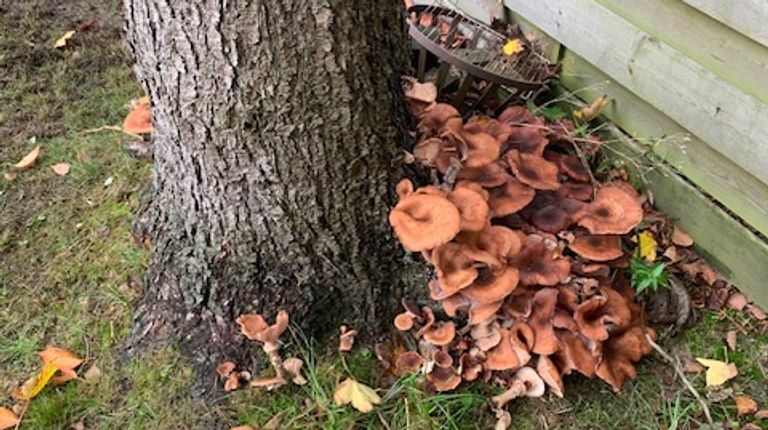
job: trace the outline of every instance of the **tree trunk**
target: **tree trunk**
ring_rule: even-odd
[[[404,278],[402,253],[389,230],[387,216],[398,174],[392,163],[404,139],[408,117],[401,97],[400,78],[406,67],[406,42],[399,0],[208,0],[196,2],[177,0],[124,0],[128,25],[128,45],[136,60],[136,72],[153,104],[155,171],[151,209],[141,215],[153,250],[144,297],[135,316],[132,339],[138,347],[179,341],[183,349],[205,367],[222,359],[245,360],[243,341],[233,320],[242,313],[259,312],[271,319],[281,306],[305,329],[318,334],[344,321],[365,329],[390,323],[393,310],[408,283]]]

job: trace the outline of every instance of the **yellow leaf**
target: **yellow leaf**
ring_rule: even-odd
[[[0,406],[0,430],[8,429],[16,426],[19,422],[19,417],[15,413],[8,409]]]
[[[56,175],[60,176],[64,176],[68,174],[70,170],[70,165],[67,163],[59,163],[52,166],[51,167],[51,168]]]
[[[65,47],[70,39],[74,36],[76,32],[74,31],[67,31],[65,34],[54,43],[54,47],[57,48],[61,48]]]
[[[27,380],[23,385],[12,392],[12,395],[19,400],[30,400],[36,396],[48,383],[56,372],[59,370],[55,363],[46,363],[43,367],[40,373]]]
[[[334,396],[334,401],[338,406],[351,403],[353,407],[361,412],[365,413],[369,412],[373,409],[373,405],[380,404],[382,399],[379,396],[373,389],[350,378],[347,378],[337,386]]]
[[[647,231],[643,231],[636,236],[632,241],[638,243],[638,247],[636,249],[636,255],[650,263],[654,262],[657,258],[656,249],[657,243],[651,233]]]
[[[505,55],[510,56],[520,53],[524,50],[524,46],[522,42],[519,38],[514,38],[516,39],[511,39],[506,42],[502,50]]]
[[[727,381],[738,375],[738,371],[734,363],[727,363],[717,360],[699,358],[695,358],[698,362],[707,368],[706,375],[706,386],[719,386],[723,384]]]
[[[20,169],[27,169],[33,166],[37,160],[41,151],[41,146],[37,145],[34,149],[18,162],[15,166]]]
[[[610,102],[604,94],[593,101],[590,105],[586,106],[579,110],[574,111],[573,113],[576,118],[584,122],[588,122],[597,117],[600,113]]]

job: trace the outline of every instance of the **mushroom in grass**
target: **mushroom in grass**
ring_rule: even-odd
[[[406,250],[416,252],[431,249],[449,242],[459,233],[460,229],[461,216],[458,208],[446,198],[438,195],[416,193],[404,198],[394,207],[389,216],[389,220],[399,240]]]
[[[401,302],[406,311],[397,315],[394,320],[395,327],[400,331],[408,331],[413,327],[415,322],[420,322],[423,320],[424,316],[423,312],[412,301],[403,298]]]
[[[153,130],[151,115],[150,101],[148,97],[142,97],[130,113],[126,117],[122,126],[124,132],[134,134],[142,134],[151,133]]]
[[[564,385],[560,373],[548,356],[541,355],[538,359],[537,366],[537,371],[539,375],[550,388],[550,391],[558,397],[562,398],[564,395]]]
[[[602,358],[596,369],[596,375],[611,385],[616,393],[621,390],[626,379],[634,379],[636,375],[636,370],[633,363],[638,361],[645,355],[651,352],[652,348],[645,336],[643,327],[637,325],[618,335],[610,338],[602,345]],[[655,332],[648,328],[650,337],[655,339]]]
[[[534,335],[530,328],[525,323],[517,322],[509,329],[500,329],[501,339],[498,345],[488,351],[486,355],[485,367],[490,370],[508,370],[517,368],[526,365],[530,359],[529,346],[533,344],[534,340]]]
[[[491,210],[492,217],[497,218],[513,214],[519,211],[532,202],[537,192],[531,187],[511,177],[503,185],[490,189],[489,205]]]
[[[355,338],[357,331],[349,329],[346,325],[341,325],[340,328],[339,345],[338,350],[341,352],[347,352],[351,350],[354,344]]]
[[[588,260],[601,262],[613,260],[621,257],[623,253],[621,241],[621,237],[617,235],[584,235],[576,238],[567,246],[578,255]]]
[[[427,375],[427,379],[434,387],[438,391],[450,391],[456,388],[461,383],[462,379],[453,367],[446,367],[434,366],[431,372]]]
[[[397,374],[400,375],[408,373],[413,373],[418,372],[421,368],[425,361],[423,357],[416,352],[412,351],[406,351],[398,356],[396,362],[396,366]]]
[[[586,228],[590,233],[603,235],[614,234],[627,234],[641,222],[643,215],[643,211],[636,195],[628,190],[626,186],[615,184],[598,189],[596,198],[587,208],[582,217],[578,220],[578,224]]]
[[[558,330],[556,331],[560,344],[560,348],[553,356],[556,364],[562,374],[569,374],[574,370],[576,370],[585,376],[590,377],[594,376],[598,362],[598,358],[593,353],[590,344],[594,346],[594,342],[591,342],[580,334],[565,330]]]
[[[293,357],[286,359],[283,363],[283,367],[287,374],[288,378],[290,378],[292,382],[298,385],[303,385],[307,383],[307,381],[300,372],[303,366],[303,361],[298,358]]]
[[[495,396],[491,399],[497,408],[502,407],[512,400],[521,397],[539,397],[543,396],[546,387],[544,382],[534,369],[527,367],[523,367],[517,371],[511,381],[509,389],[500,395]]]
[[[261,341],[263,350],[269,358],[272,366],[277,374],[277,377],[286,380],[286,373],[279,352],[280,347],[279,338],[288,327],[289,321],[288,313],[284,310],[279,310],[274,324],[269,325],[263,317],[259,314],[245,314],[238,317],[235,321],[240,325],[242,334],[246,336],[249,340]]]
[[[451,320],[446,322],[439,322],[433,325],[429,330],[424,333],[423,338],[432,344],[438,346],[444,346],[450,344],[453,340],[456,334],[455,325]]]
[[[520,151],[512,150],[506,154],[506,159],[512,171],[517,179],[521,182],[538,190],[555,190],[559,188],[560,184],[558,180],[558,170],[556,165],[539,156],[518,152]]]

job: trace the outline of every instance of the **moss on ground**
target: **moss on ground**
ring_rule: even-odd
[[[287,387],[270,394],[246,389],[205,403],[189,397],[190,370],[175,350],[167,349],[133,360],[124,360],[122,348],[149,255],[132,242],[128,227],[144,186],[151,180],[151,163],[138,160],[125,150],[126,136],[109,132],[82,133],[86,130],[121,122],[127,101],[141,95],[121,48],[119,3],[88,0],[55,3],[42,0],[32,0],[0,6],[0,168],[5,170],[38,144],[44,148],[38,164],[11,182],[0,180],[0,406],[11,407],[10,391],[40,366],[34,353],[51,344],[71,349],[98,366],[103,375],[95,380],[80,380],[45,390],[28,409],[21,429],[69,429],[80,421],[89,429],[212,429],[247,423],[261,427],[279,412],[282,428],[346,429],[350,428],[437,429],[489,428],[495,422],[486,399],[494,390],[478,383],[451,394],[431,395],[422,391],[416,378],[409,378],[382,392],[386,403],[366,416],[332,404],[334,384],[350,374],[374,387],[381,386],[377,361],[370,349],[361,349],[342,361],[338,355],[296,340],[285,352],[303,356],[310,365],[311,384],[304,387]],[[574,378],[567,381],[567,399],[525,400],[513,406],[513,428],[612,429],[697,428],[703,421],[697,403],[675,378],[670,367],[654,355],[639,365],[639,377],[616,396],[605,383]],[[768,336],[758,335],[744,314],[729,312],[719,314],[705,313],[695,327],[662,345],[670,352],[734,361],[741,373],[730,385],[735,394],[745,393],[757,399],[768,399],[765,380],[768,367]],[[91,30],[78,34],[69,48],[54,51],[51,44],[66,31],[95,18],[99,21]],[[731,399],[711,405],[717,421],[735,421],[735,405]],[[742,329],[736,353],[725,348],[725,332]],[[48,166],[60,162],[72,164],[70,175],[56,177]],[[692,378],[697,388],[704,393],[703,375]]]

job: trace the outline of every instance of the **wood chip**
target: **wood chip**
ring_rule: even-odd
[[[726,339],[727,344],[729,348],[733,351],[737,350],[736,349],[737,343],[737,332],[734,330],[730,330],[732,331],[727,332]]]
[[[689,247],[693,245],[694,241],[692,237],[682,230],[675,226],[671,239],[675,245],[685,247]]]
[[[746,305],[748,304],[748,300],[744,294],[738,292],[734,292],[736,293],[731,294],[727,301],[727,304],[729,308],[739,311],[743,310]]]
[[[739,416],[742,416],[754,414],[758,410],[758,406],[757,402],[753,399],[747,396],[739,395],[740,396],[733,396],[737,406],[737,412]]]

